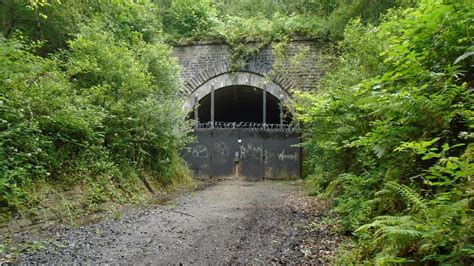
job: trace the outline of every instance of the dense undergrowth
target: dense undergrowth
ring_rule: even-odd
[[[329,43],[342,38],[345,25],[352,19],[358,17],[365,23],[377,23],[382,13],[392,7],[412,5],[414,1],[408,0],[349,1],[345,0],[243,0],[239,1],[219,0],[156,0],[160,10],[159,14],[164,28],[164,36],[167,42],[176,45],[181,45],[201,41],[218,41],[227,43],[230,49],[232,70],[236,71],[244,66],[247,60],[259,52],[261,48],[272,45],[284,45],[289,40],[296,37],[303,37],[312,39],[323,44]]]
[[[237,38],[243,42],[248,41],[262,41],[268,39],[276,41],[289,36],[302,36],[314,38],[324,41],[342,38],[344,27],[352,18],[359,17],[362,21],[377,23],[381,14],[388,9],[393,7],[410,5],[414,1],[404,0],[356,1],[336,0],[303,0],[299,1],[287,0],[244,0],[240,1],[218,0],[201,0],[197,1],[189,0],[157,0],[167,41],[177,44],[203,40],[220,40],[227,41]]]
[[[34,191],[38,184],[51,184],[63,188],[82,184],[91,187],[93,203],[137,195],[137,185],[143,176],[162,184],[173,183],[187,174],[177,154],[187,140],[188,127],[180,110],[181,94],[177,67],[171,55],[171,45],[211,40],[225,41],[230,45],[233,67],[238,68],[262,47],[273,44],[276,52],[294,36],[310,37],[323,47],[322,59],[328,63],[326,75],[314,91],[297,94],[295,107],[302,122],[308,186],[312,193],[331,202],[334,219],[343,233],[353,236],[353,241],[342,248],[336,260],[341,264],[360,263],[472,263],[474,254],[473,241],[473,107],[474,8],[470,1],[410,0],[353,1],[347,0],[225,0],[87,1],[0,0],[1,37],[0,45],[0,208],[3,213],[14,213],[37,202]]]
[[[341,37],[345,23],[355,16],[362,16],[364,21],[377,21],[380,12],[404,2],[393,0],[384,0],[373,6],[363,1],[351,3],[342,0],[268,1],[250,0],[246,1],[202,0],[113,1],[5,0],[0,2],[1,35],[0,40],[0,120],[1,133],[0,144],[0,206],[2,213],[10,214],[35,205],[40,199],[34,188],[51,184],[61,189],[79,185],[91,186],[92,198],[102,200],[122,198],[113,191],[117,189],[128,198],[137,195],[136,186],[144,176],[150,176],[164,185],[187,174],[177,154],[187,141],[188,128],[180,111],[181,94],[177,66],[172,57],[170,45],[187,43],[202,40],[223,40],[231,45],[233,65],[236,69],[261,48],[275,41],[286,42],[292,35],[302,35],[324,39],[336,39]],[[257,44],[253,48],[246,44],[251,41]]]
[[[334,58],[332,68],[323,79],[316,93],[301,93],[298,105],[301,119],[306,126],[304,132],[310,188],[314,194],[329,199],[343,231],[354,235],[355,242],[345,248],[338,257],[339,263],[367,262],[373,261],[378,264],[415,262],[429,263],[472,264],[474,256],[473,181],[474,167],[473,160],[474,144],[473,102],[474,7],[459,1],[421,1],[416,7],[390,11],[379,26],[364,25],[357,19],[345,28],[344,39],[338,43],[338,53]]]
[[[188,129],[181,108],[181,96],[177,65],[171,54],[171,47],[162,41],[161,25],[154,12],[156,6],[144,1],[139,3],[124,1],[107,2],[101,1],[2,1],[0,5],[3,34],[0,39],[0,211],[8,216],[36,205],[40,199],[40,188],[50,187],[59,191],[79,185],[88,188],[92,204],[109,200],[122,201],[134,198],[143,192],[138,189],[143,186],[140,179],[147,177],[150,182],[166,185],[186,177],[187,171],[179,157],[179,152],[186,142]]]

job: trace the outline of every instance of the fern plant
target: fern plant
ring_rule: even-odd
[[[359,234],[368,234],[371,239],[371,245],[377,247],[374,260],[379,264],[408,262],[411,261],[402,259],[410,257],[419,262],[455,262],[460,263],[472,259],[474,252],[472,241],[472,227],[473,223],[469,217],[472,216],[472,211],[468,206],[467,198],[453,202],[451,193],[441,193],[429,200],[423,197],[413,189],[405,185],[393,182],[389,182],[385,185],[400,196],[409,207],[407,209],[408,215],[396,216],[378,216],[372,222],[358,228],[354,233]]]
[[[393,189],[392,190],[397,192],[405,201],[408,204],[412,207],[413,211],[418,211],[421,213],[425,214],[428,209],[426,202],[418,193],[406,185],[402,184],[399,184],[393,181],[389,181],[386,185],[389,189]]]

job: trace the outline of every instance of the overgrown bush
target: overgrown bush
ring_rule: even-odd
[[[175,1],[159,0],[160,14],[164,26],[164,30],[168,37],[167,37],[170,42],[179,42],[183,40],[199,40],[206,39],[213,35],[213,28],[217,20],[216,17],[216,10],[211,0],[173,0]]]
[[[156,7],[149,2],[137,3],[119,1],[112,3],[97,1],[64,4],[46,1],[44,5],[23,9],[24,16],[40,14],[44,31],[56,30],[58,21],[77,19],[77,26],[62,28],[67,33],[68,39],[60,43],[49,42],[53,35],[36,36],[27,30],[22,34],[18,30],[26,29],[30,22],[15,24],[5,37],[0,35],[0,205],[2,212],[17,212],[20,208],[35,204],[35,195],[29,194],[36,183],[60,184],[62,188],[73,185],[91,186],[93,202],[109,199],[118,200],[114,188],[130,194],[137,188],[136,180],[145,175],[162,184],[169,184],[186,173],[178,154],[187,141],[188,126],[181,110],[182,93],[178,78],[178,67],[171,54],[171,48],[162,42],[161,28],[150,28],[150,25],[160,25],[154,12]],[[69,10],[72,6],[76,6],[85,13],[72,13],[70,18],[61,9]],[[3,21],[8,21],[11,14],[7,12]],[[21,5],[21,1],[12,1],[11,5]],[[53,27],[46,27],[47,23],[51,23]]]
[[[355,247],[340,256],[341,263],[375,261],[380,264],[409,262],[438,263],[472,263],[474,226],[472,213],[473,165],[473,101],[472,97],[473,63],[474,9],[457,1],[421,1],[417,7],[390,11],[380,26],[365,26],[357,20],[346,26],[344,40],[338,44],[339,53],[334,56],[333,67],[322,81],[317,93],[302,93],[299,102],[300,119],[305,123],[304,138],[308,155],[306,163],[315,195],[320,192],[333,202],[333,209],[346,231],[356,236]]]
[[[306,0],[302,1],[284,0],[246,0],[242,1],[210,0],[191,1],[187,0],[158,0],[159,13],[168,41],[172,43],[187,43],[198,40],[223,40],[232,44],[239,35],[243,38],[238,38],[239,42],[246,43],[251,41],[262,42],[278,41],[285,37],[304,36],[313,38],[323,42],[341,39],[345,26],[350,20],[358,17],[365,23],[377,24],[380,20],[380,16],[388,9],[394,7],[411,5],[416,1],[406,0],[382,0],[375,2],[359,0],[355,1],[337,0]]]

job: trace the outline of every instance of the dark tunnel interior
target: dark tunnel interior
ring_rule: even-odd
[[[224,122],[250,122],[263,123],[263,90],[248,86],[230,86],[215,90],[214,95],[215,102],[214,111],[214,117],[215,121]],[[267,92],[266,99],[266,124],[276,124],[280,123],[280,102],[278,98]],[[202,123],[210,122],[211,118],[211,94],[208,94],[199,101],[198,114],[199,122]],[[290,119],[286,114],[284,123],[288,123]],[[190,117],[195,117],[191,112]]]

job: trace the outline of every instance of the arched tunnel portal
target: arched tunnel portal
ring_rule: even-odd
[[[299,134],[290,123],[292,117],[284,105],[290,98],[290,94],[274,81],[267,80],[264,76],[248,72],[227,73],[227,72],[208,79],[190,93],[184,107],[189,113],[189,118],[195,119],[195,128],[193,133],[196,138],[197,142],[187,146],[184,155],[185,159],[197,178],[211,178],[238,175],[252,180],[273,179],[294,179],[300,177],[300,148],[295,146],[299,143]]]
[[[284,102],[290,99],[289,94],[277,84],[271,81],[266,80],[263,76],[252,73],[244,72],[238,72],[236,73],[227,73],[214,77],[203,84],[191,93],[185,105],[185,109],[189,112],[189,118],[193,118],[200,123],[224,122],[245,123],[275,124],[286,125],[290,123],[292,117]]]
[[[238,86],[230,86],[218,89],[214,93],[214,121],[229,123],[230,122],[240,123],[243,122],[276,124],[280,123],[280,110],[282,106],[279,99],[267,92],[265,92],[261,89],[249,86],[236,85]],[[208,94],[200,100],[197,109],[197,118],[200,123],[206,123],[211,122],[212,95]],[[266,93],[265,100],[263,94]]]
[[[197,105],[189,114],[189,119],[194,119],[200,123],[222,122],[223,123],[235,123],[239,124],[246,123],[256,123],[272,125],[280,124],[285,126],[291,123],[292,115],[282,101],[270,93],[255,87],[243,85],[233,85],[214,90],[214,107],[212,103],[212,93],[209,93],[199,100]],[[212,119],[212,113],[214,113],[214,119]]]

